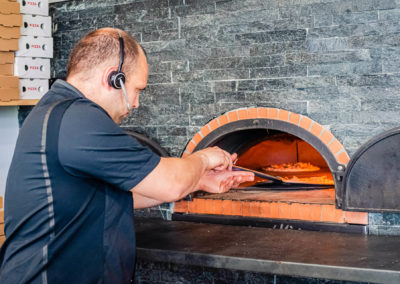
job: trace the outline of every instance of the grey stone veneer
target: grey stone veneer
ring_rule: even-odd
[[[124,122],[122,126],[145,132],[164,147],[172,156],[179,156],[190,139],[206,122],[226,111],[241,107],[257,106],[282,108],[308,116],[331,130],[351,155],[364,143],[375,135],[400,124],[400,21],[400,2],[395,0],[168,0],[102,0],[80,0],[51,4],[50,8],[54,23],[54,56],[52,73],[54,77],[64,77],[68,54],[78,39],[89,31],[106,26],[118,27],[132,33],[147,51],[150,65],[149,86],[141,96],[141,106]],[[399,226],[400,218],[396,215],[390,215],[390,222],[384,218],[385,214],[370,214],[371,232],[377,233],[384,232],[392,225]]]

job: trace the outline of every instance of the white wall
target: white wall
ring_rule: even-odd
[[[1,106],[0,109],[0,196],[4,197],[5,187],[8,170],[10,165],[16,142],[19,130],[18,119],[18,107],[5,107]]]

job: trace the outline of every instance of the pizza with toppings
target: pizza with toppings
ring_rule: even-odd
[[[333,185],[334,185],[333,177],[329,177],[324,175],[325,176],[307,177],[299,177],[295,176],[287,177],[282,177],[282,179],[286,182],[292,182],[301,183],[314,184]]]
[[[296,163],[287,163],[271,165],[262,168],[263,171],[270,172],[311,172],[318,171],[321,169],[320,168],[308,162],[298,162]]]

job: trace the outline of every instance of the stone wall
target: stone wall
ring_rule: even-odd
[[[377,134],[400,124],[400,91],[400,21],[400,3],[394,0],[151,0],[97,1],[93,0],[64,1],[50,6],[54,23],[55,55],[53,64],[55,76],[63,78],[68,55],[72,47],[81,36],[94,29],[107,26],[118,27],[130,32],[137,38],[147,51],[150,64],[149,86],[141,96],[141,106],[124,122],[124,126],[142,130],[168,150],[171,155],[180,155],[187,141],[210,119],[224,112],[238,107],[259,106],[278,107],[305,115],[329,128],[351,154],[370,138]]]
[[[51,4],[50,9],[54,24],[54,44],[53,77],[64,77],[68,54],[79,38],[89,31],[105,26],[118,27],[132,33],[147,51],[150,69],[148,88],[141,95],[141,107],[123,122],[123,126],[144,132],[159,143],[173,156],[179,156],[192,136],[208,121],[224,112],[241,107],[257,106],[281,108],[308,116],[331,130],[351,155],[364,143],[375,135],[400,124],[400,21],[400,1],[396,0],[127,0],[120,1],[110,0],[75,0]],[[399,215],[370,214],[370,219],[378,233],[390,226],[400,224]]]

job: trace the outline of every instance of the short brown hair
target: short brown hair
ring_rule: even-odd
[[[75,46],[70,54],[67,69],[67,77],[80,73],[90,71],[105,62],[110,61],[117,66],[120,59],[120,49],[119,36],[121,35],[124,41],[124,63],[122,69],[122,71],[128,74],[131,71],[134,64],[139,53],[140,45],[131,35],[119,29],[109,28],[102,28],[89,33],[82,38]]]

